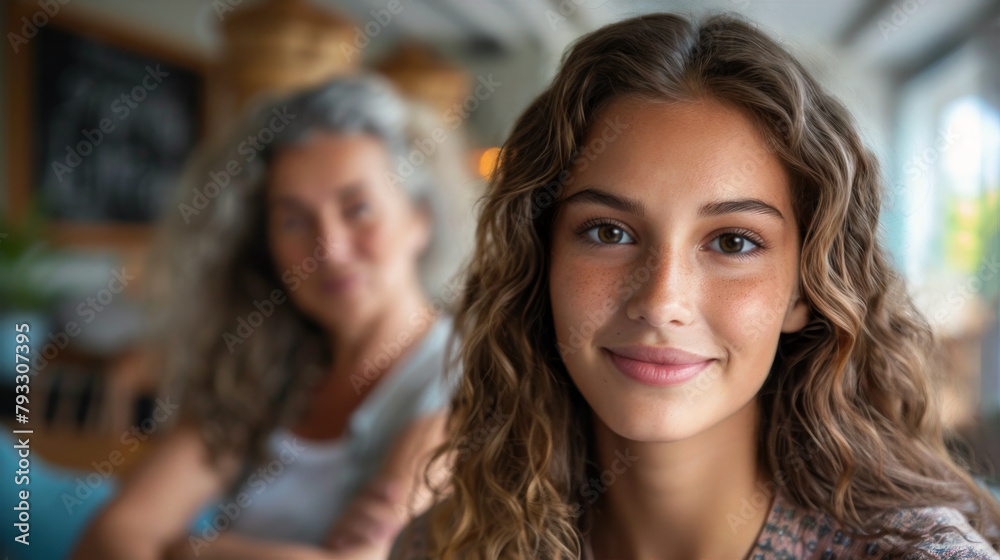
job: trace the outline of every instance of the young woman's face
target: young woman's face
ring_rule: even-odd
[[[405,283],[418,283],[417,260],[429,240],[430,228],[426,214],[416,209],[403,191],[388,180],[389,158],[381,141],[369,135],[317,135],[303,145],[283,150],[274,157],[268,190],[268,237],[272,256],[292,301],[321,324],[329,328],[348,327],[394,303],[396,295],[412,292],[413,286]]]
[[[789,177],[747,117],[737,110],[713,101],[661,104],[618,99],[596,117],[572,176],[561,195],[551,237],[550,293],[558,342],[570,375],[601,421],[618,435],[636,441],[678,441],[713,427],[752,403],[771,367],[780,333],[802,329],[808,320],[808,308],[798,297],[799,237],[791,204]]]

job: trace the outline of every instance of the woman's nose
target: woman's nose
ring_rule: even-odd
[[[694,316],[693,306],[702,281],[696,274],[692,257],[679,251],[665,248],[651,248],[644,260],[637,263],[626,280],[626,284],[631,290],[631,294],[626,303],[626,314],[632,320],[643,321],[654,327],[681,326],[690,324]]]
[[[317,250],[325,253],[327,261],[331,264],[343,263],[350,258],[351,250],[351,230],[343,221],[334,217],[324,216],[319,221],[317,242],[319,246]]]

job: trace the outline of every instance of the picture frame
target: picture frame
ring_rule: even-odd
[[[56,245],[92,247],[140,253],[148,246],[155,221],[166,209],[185,161],[207,130],[209,61],[193,50],[85,15],[55,1],[59,11],[48,13],[37,2],[11,1],[6,8],[5,52],[8,88],[7,189],[7,220],[18,221],[34,211],[42,213],[46,238]]]

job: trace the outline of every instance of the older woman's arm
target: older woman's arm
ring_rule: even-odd
[[[378,474],[364,491],[348,507],[332,529],[328,540],[330,548],[320,548],[304,545],[266,541],[231,533],[222,535],[206,545],[185,537],[177,539],[170,548],[166,560],[383,560],[388,557],[394,540],[402,527],[409,522],[411,509],[416,513],[429,506],[432,495],[422,480],[423,470],[433,449],[444,440],[446,413],[440,412],[417,419],[396,437]],[[435,476],[446,474],[439,470]]]
[[[419,513],[430,505],[433,495],[423,480],[423,472],[433,450],[445,440],[446,411],[442,411],[418,419],[400,433],[395,440],[379,473],[366,490],[350,505],[331,530],[328,542],[332,551],[347,558],[382,559],[387,557],[396,536],[409,521],[412,513]],[[432,473],[432,480],[439,480],[447,474],[442,466]]]
[[[230,533],[221,535],[209,543],[192,542],[187,537],[177,539],[161,559],[166,560],[335,560],[342,558],[318,547],[287,542],[278,542],[258,539]]]
[[[191,518],[203,504],[218,492],[236,471],[236,461],[223,460],[218,468],[211,466],[208,461],[206,448],[195,428],[188,426],[179,426],[152,450],[127,480],[116,497],[90,525],[77,545],[73,556],[73,560],[160,560],[172,542],[186,533]]]

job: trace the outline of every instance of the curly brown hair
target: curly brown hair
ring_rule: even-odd
[[[456,318],[465,375],[453,400],[449,441],[436,451],[436,459],[453,461],[453,475],[436,489],[440,503],[429,513],[431,552],[433,558],[579,558],[582,527],[573,503],[586,479],[591,446],[590,410],[559,358],[548,286],[549,233],[559,193],[601,108],[624,96],[650,101],[716,99],[744,110],[761,130],[771,150],[792,176],[792,199],[802,240],[800,270],[802,295],[812,310],[809,322],[800,332],[782,334],[767,380],[758,396],[761,407],[759,454],[771,472],[788,472],[785,489],[798,504],[826,512],[858,535],[898,533],[871,514],[930,505],[955,507],[997,549],[1000,506],[948,452],[932,385],[935,337],[928,323],[915,308],[879,237],[879,213],[885,190],[875,157],[863,144],[847,111],[781,46],[749,24],[731,16],[712,16],[699,24],[674,15],[651,14],[611,24],[581,38],[565,56],[555,80],[522,114],[504,146],[482,206],[475,251]]]

